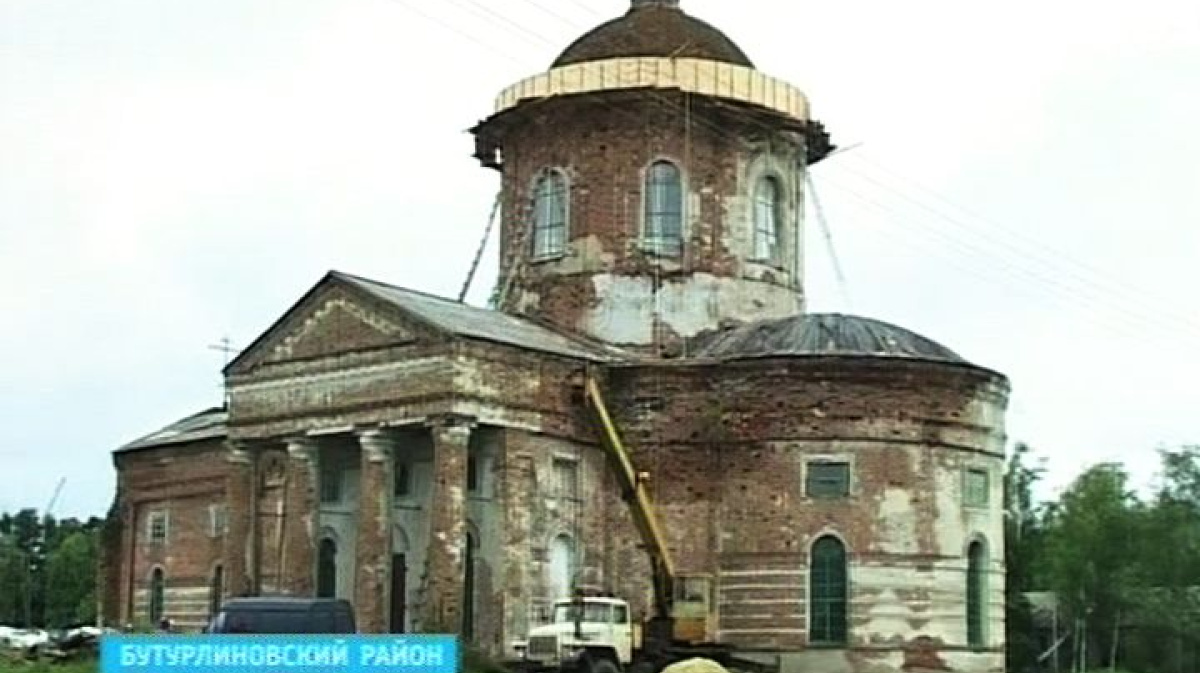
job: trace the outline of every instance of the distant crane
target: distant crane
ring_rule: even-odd
[[[51,498],[44,511],[43,518],[51,517],[52,510],[60,496],[66,480],[66,477],[62,477],[58,482]]]

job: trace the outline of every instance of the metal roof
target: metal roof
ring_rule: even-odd
[[[228,418],[227,410],[223,408],[211,408],[175,422],[155,432],[127,444],[117,449],[117,453],[132,450],[193,442],[208,439],[221,438],[227,435],[226,425]]]
[[[498,342],[534,350],[590,360],[609,361],[625,359],[627,355],[621,350],[572,338],[522,318],[393,285],[334,271],[331,275],[355,286],[444,331],[459,335]]]
[[[753,357],[830,355],[892,357],[965,364],[970,364],[954,352],[938,343],[904,328],[877,320],[858,316],[831,314],[806,314],[745,324],[699,338],[694,357],[729,359]]]
[[[750,68],[755,67],[743,50],[720,30],[708,23],[685,13],[678,6],[678,2],[641,2],[635,1],[628,12],[621,16],[605,22],[587,32],[568,46],[551,65],[555,68],[576,63],[631,56],[657,56],[681,58],[695,58],[732,63]]]

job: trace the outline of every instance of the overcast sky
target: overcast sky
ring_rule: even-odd
[[[476,165],[467,128],[487,114],[502,87],[545,68],[583,30],[625,11],[627,0],[0,0],[0,381],[0,510],[45,506],[59,479],[66,478],[56,515],[103,515],[114,490],[113,448],[220,401],[221,352],[209,348],[224,336],[245,347],[331,268],[449,296],[457,295],[483,232],[499,175]],[[1094,460],[1123,460],[1142,484],[1153,476],[1156,447],[1199,442],[1200,314],[1194,290],[1200,286],[1200,96],[1200,3],[1190,0],[1113,1],[807,0],[683,0],[685,10],[724,29],[765,72],[799,85],[839,145],[857,147],[813,168],[814,181],[847,283],[843,295],[812,204],[806,229],[810,309],[853,312],[905,325],[1012,379],[1009,433],[1049,458],[1051,493]],[[479,304],[490,291],[495,272],[493,240],[470,295]]]

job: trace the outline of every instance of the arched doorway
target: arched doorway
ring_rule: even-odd
[[[810,555],[809,576],[810,618],[809,623],[809,643],[817,645],[844,645],[847,641],[848,622],[847,605],[848,601],[847,558],[845,547],[841,540],[831,535],[825,535],[813,544]]]
[[[320,541],[318,549],[317,578],[316,597],[327,598],[337,597],[337,544],[331,537],[325,537]]]
[[[572,596],[575,563],[574,558],[574,544],[570,536],[560,533],[551,543],[549,552],[550,588],[552,593],[551,600],[566,598]]]
[[[219,564],[214,567],[210,582],[209,611],[209,616],[210,620],[217,612],[221,607],[224,587],[223,566]]]
[[[150,584],[148,614],[149,620],[155,627],[163,619],[165,611],[165,575],[163,569],[157,567],[152,571]]]

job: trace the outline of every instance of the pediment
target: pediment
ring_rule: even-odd
[[[295,323],[292,329],[270,347],[262,361],[266,363],[308,359],[329,355],[370,349],[416,341],[416,335],[412,328],[398,321],[367,309],[346,296],[334,296],[328,298]]]
[[[416,343],[429,333],[429,328],[405,316],[402,312],[345,287],[332,283],[325,287],[319,287],[299,302],[240,356],[230,367],[230,373],[244,373],[263,365],[308,360]]]

